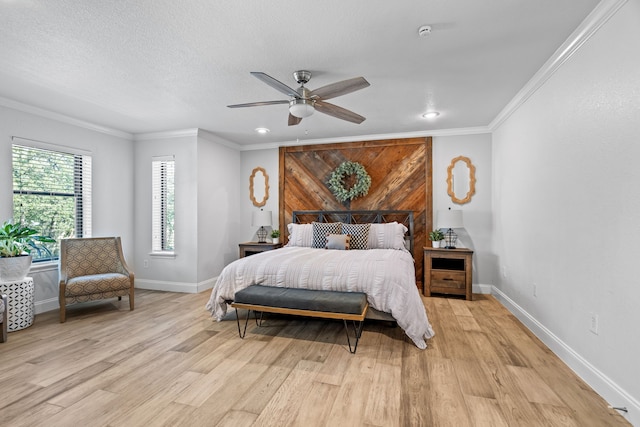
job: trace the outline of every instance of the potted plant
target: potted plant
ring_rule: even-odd
[[[272,243],[276,244],[279,243],[280,231],[277,229],[273,229],[270,235],[272,239]]]
[[[49,243],[55,242],[55,240],[49,237],[38,235],[38,230],[19,224],[15,224],[6,220],[0,228],[0,281],[5,282],[10,282],[22,280],[28,273],[31,264],[32,258],[30,254],[31,250],[36,248],[36,242]]]
[[[445,237],[444,233],[440,230],[436,229],[430,232],[429,233],[429,240],[432,241],[432,245],[435,249],[440,247],[440,241],[444,239]]]

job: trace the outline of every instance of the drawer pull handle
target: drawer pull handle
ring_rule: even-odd
[[[443,278],[443,280],[448,281],[452,281],[455,279],[449,278]]]

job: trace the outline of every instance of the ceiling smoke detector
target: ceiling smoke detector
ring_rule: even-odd
[[[423,25],[418,29],[418,33],[420,37],[426,37],[430,35],[432,30],[430,25]]]

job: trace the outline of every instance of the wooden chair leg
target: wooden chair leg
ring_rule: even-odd
[[[65,323],[66,319],[66,307],[64,303],[65,302],[61,302],[60,307],[60,323]]]
[[[129,295],[130,311],[133,311],[134,309],[134,289],[131,289]]]

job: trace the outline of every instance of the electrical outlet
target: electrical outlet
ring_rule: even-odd
[[[143,262],[143,264],[144,268],[148,268],[149,264],[147,259],[146,258]]]
[[[589,329],[593,334],[598,335],[598,329],[599,317],[598,315],[594,313],[590,313],[590,325]]]
[[[502,268],[502,274],[503,278],[507,278],[507,268],[508,267],[504,266]]]
[[[533,296],[536,297],[537,297],[537,284],[535,283],[533,283],[532,288],[533,292]]]

